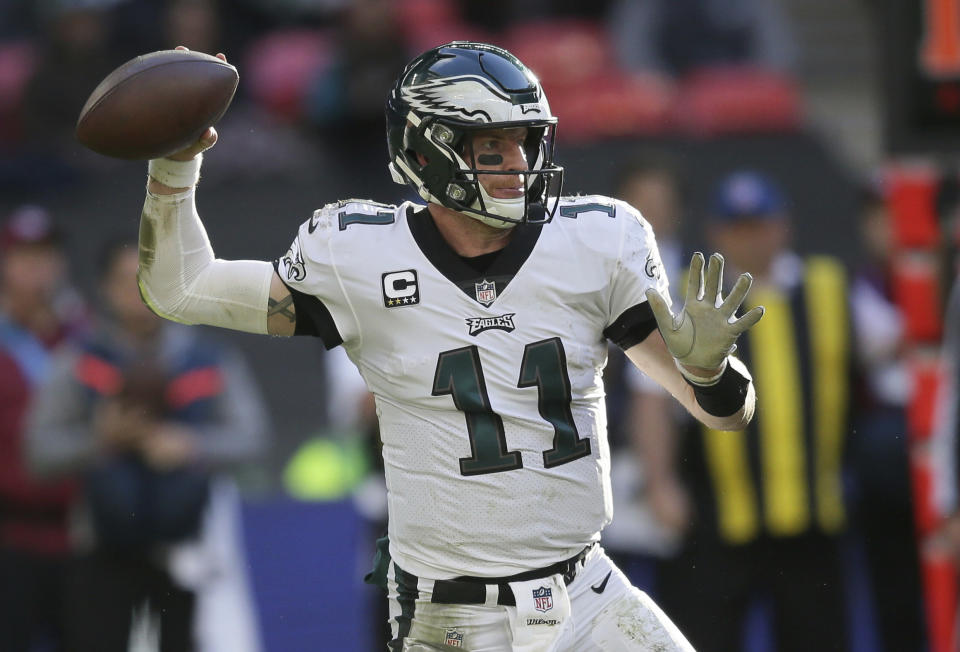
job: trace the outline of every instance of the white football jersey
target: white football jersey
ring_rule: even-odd
[[[398,207],[353,200],[325,206],[302,226],[288,253],[276,263],[278,274],[291,289],[318,299],[328,326],[318,328],[329,346],[341,341],[377,400],[388,494],[390,552],[399,567],[418,576],[441,580],[462,575],[499,577],[539,568],[573,556],[598,536],[612,515],[602,371],[606,363],[607,339],[633,315],[643,314],[648,333],[651,318],[644,291],[653,286],[669,297],[652,229],[633,207],[602,195],[563,198],[553,221],[543,226],[524,225],[481,275],[445,243],[425,210],[407,202]],[[305,314],[298,303],[298,333]]]

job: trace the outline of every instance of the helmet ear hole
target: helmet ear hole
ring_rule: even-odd
[[[447,188],[447,196],[451,199],[462,204],[466,202],[469,194],[468,190],[461,185],[450,183]]]

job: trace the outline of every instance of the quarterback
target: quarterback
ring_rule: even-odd
[[[289,250],[273,262],[216,260],[196,209],[195,195],[203,151],[217,140],[212,128],[193,146],[169,158],[151,161],[140,233],[140,285],[145,302],[162,317],[259,333],[318,336],[328,348],[342,345],[376,398],[388,490],[389,526],[371,579],[387,589],[394,650],[566,651],[691,650],[689,643],[658,607],[611,563],[597,541],[612,515],[602,373],[608,339],[624,349],[634,364],[663,386],[697,418],[714,429],[742,429],[752,417],[755,399],[751,376],[731,354],[737,336],[762,317],[761,307],[736,318],[752,280],[742,275],[727,297],[720,296],[722,257],[694,255],[684,307],[673,313],[652,228],[632,206],[606,196],[561,196],[562,168],[554,162],[555,119],[537,78],[508,51],[481,43],[455,42],[425,52],[408,64],[389,96],[386,107],[389,171],[395,181],[413,187],[425,203],[391,205],[363,200],[338,201],[316,211],[300,228]]]

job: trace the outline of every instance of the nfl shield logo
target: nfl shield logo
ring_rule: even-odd
[[[542,587],[533,590],[534,605],[536,610],[541,612],[545,612],[553,608],[552,591],[549,587]]]
[[[445,645],[449,647],[462,648],[463,646],[463,634],[455,629],[446,630],[445,639]]]
[[[484,280],[479,283],[475,283],[476,300],[487,307],[494,302],[497,296],[495,283]]]

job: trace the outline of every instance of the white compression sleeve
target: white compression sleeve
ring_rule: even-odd
[[[155,195],[148,191],[141,218],[139,242],[139,268],[138,279],[143,299],[156,314],[167,319],[189,324],[206,324],[266,335],[269,292],[274,271],[271,264],[265,261],[228,261],[216,259],[195,205],[195,186],[184,192],[172,195]]]

